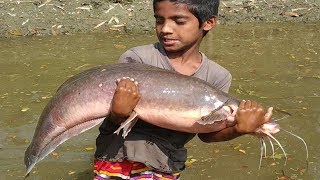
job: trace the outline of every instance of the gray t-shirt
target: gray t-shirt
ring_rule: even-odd
[[[187,158],[187,151],[184,145],[192,139],[196,134],[182,132],[161,128],[145,122],[141,120],[138,121],[124,140],[121,135],[112,134],[119,126],[114,124],[106,118],[99,129],[100,133],[96,141],[97,151],[96,149],[95,157],[100,160],[117,161],[129,160],[141,162],[152,168],[154,168],[160,171],[169,173],[182,171],[185,167],[185,162]],[[165,69],[174,71],[174,69],[170,63],[170,61],[160,43],[156,43],[154,44],[146,45],[133,48],[125,52],[120,58],[118,62],[121,63],[141,63],[151,65]],[[228,92],[231,82],[231,75],[225,68],[210,60],[202,53],[202,62],[198,69],[192,76],[202,79],[212,84],[219,89]]]
[[[151,65],[165,69],[175,71],[168,58],[165,52],[159,42],[154,44],[146,45],[133,48],[127,51],[119,58],[118,62],[121,63],[133,62]],[[228,92],[231,82],[231,75],[228,70],[227,70],[218,64],[213,61],[208,59],[205,54],[201,53],[202,57],[202,60],[201,64],[197,70],[192,76],[193,76],[206,81],[213,85],[217,88],[223,91]]]

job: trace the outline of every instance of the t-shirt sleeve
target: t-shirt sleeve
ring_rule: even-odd
[[[216,87],[219,89],[227,93],[228,93],[229,89],[231,85],[231,83],[232,77],[230,73],[229,73],[225,76],[226,77],[222,79],[219,83],[219,87]]]
[[[127,50],[126,52],[121,55],[117,62],[118,63],[143,63],[141,58],[132,50]]]
[[[203,55],[204,59],[203,58],[203,62],[205,66],[202,66],[205,68],[200,69],[200,70],[197,75],[199,78],[204,80],[208,82],[214,86],[216,88],[227,93],[228,93],[229,89],[231,85],[232,76],[229,71],[220,65],[213,61],[208,59],[207,57]]]

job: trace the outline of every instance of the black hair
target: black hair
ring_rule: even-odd
[[[199,24],[200,28],[204,22],[208,20],[212,17],[214,16],[218,16],[219,0],[153,0],[153,8],[155,11],[155,7],[157,3],[163,1],[167,1],[179,4],[186,4],[187,7],[190,12],[197,18],[199,22]]]

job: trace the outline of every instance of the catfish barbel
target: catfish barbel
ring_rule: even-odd
[[[142,120],[157,126],[174,130],[181,129],[186,132],[193,133],[206,133],[218,131],[235,124],[234,118],[231,118],[236,111],[240,102],[222,91],[217,89],[210,84],[200,79],[179,74],[174,72],[143,64],[122,63],[118,64],[100,66],[89,69],[70,78],[62,84],[44,109],[38,122],[32,141],[26,151],[24,160],[26,167],[26,174],[29,174],[34,165],[44,158],[63,142],[101,123],[109,113],[112,100],[116,87],[116,80],[124,77],[128,77],[132,78],[139,83],[139,89],[141,97],[133,112],[126,122],[125,121],[115,133],[119,133],[122,128],[124,138],[134,123],[137,117]],[[285,153],[281,145],[272,135],[281,130],[277,123],[271,122],[263,125],[256,132],[265,135],[261,137],[273,138]],[[173,121],[175,122],[175,126],[166,126]]]

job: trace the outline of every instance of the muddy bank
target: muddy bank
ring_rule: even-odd
[[[52,35],[82,33],[93,32],[101,32],[116,31],[141,33],[153,31],[154,21],[151,0],[133,0],[130,2],[122,0],[76,0],[72,1],[62,0],[6,0],[0,2],[0,37],[28,36],[37,35]],[[220,7],[220,16],[219,23],[225,25],[252,22],[271,22],[288,21],[301,22],[320,21],[320,0],[226,0],[221,2]]]

